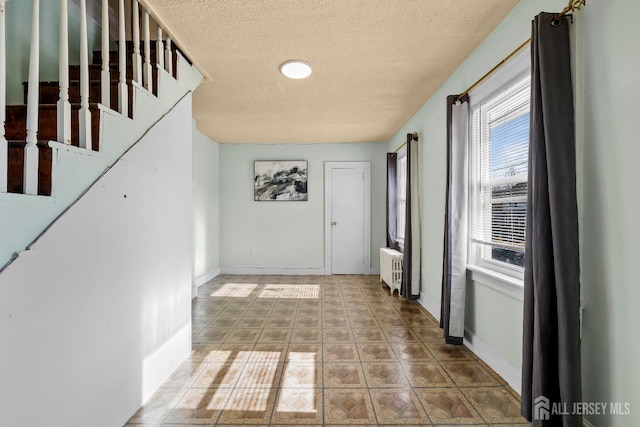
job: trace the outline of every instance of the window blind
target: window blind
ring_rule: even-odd
[[[527,191],[527,174],[529,135],[530,79],[526,77],[518,81],[507,89],[498,92],[475,107],[472,113],[472,139],[474,158],[471,174],[472,241],[485,246],[481,257],[521,265],[524,251]]]

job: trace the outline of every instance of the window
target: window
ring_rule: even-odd
[[[397,227],[397,240],[402,248],[404,245],[404,240],[406,212],[406,178],[407,166],[406,145],[398,152],[397,169],[397,192],[396,190],[397,198],[397,217],[396,221]]]
[[[500,85],[494,78],[491,90],[480,91],[477,100],[473,100],[474,94],[470,94],[471,104],[470,136],[471,144],[470,179],[470,263],[495,271],[517,277],[522,277],[524,264],[525,225],[526,219],[529,131],[530,91],[530,79],[527,62],[526,72],[512,73],[506,79],[503,72]]]

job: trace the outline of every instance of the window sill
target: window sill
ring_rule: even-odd
[[[524,287],[523,280],[474,265],[467,265],[467,278],[487,286],[497,291],[522,301],[524,296]]]

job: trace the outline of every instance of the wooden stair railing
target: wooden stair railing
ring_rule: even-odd
[[[143,21],[143,38],[133,36],[139,46],[136,50],[134,40],[118,44],[126,50],[123,56],[119,50],[104,52],[107,43],[102,43],[102,50],[92,52],[91,63],[87,67],[88,85],[88,108],[91,116],[88,134],[91,138],[91,149],[97,152],[100,148],[100,114],[98,103],[108,105],[110,109],[124,111],[129,118],[133,118],[133,86],[136,55],[142,54],[143,67],[140,71],[141,80],[137,80],[138,86],[147,88],[154,95],[158,96],[158,66],[177,79],[177,66],[178,50],[167,36],[166,44],[161,38],[162,30],[158,31],[159,41],[151,41],[148,31],[149,14],[144,10],[138,15],[137,0],[132,0],[134,7],[134,17]],[[52,151],[47,142],[59,140],[59,102],[63,92],[58,81],[46,81],[35,84],[27,82],[23,83],[24,104],[5,106],[6,119],[3,133],[7,142],[6,193],[25,193],[25,150],[28,131],[28,116],[37,116],[37,143],[38,175],[37,195],[51,196]],[[79,114],[81,109],[83,88],[82,79],[84,74],[81,65],[68,65],[68,75],[64,75],[71,111],[70,117],[71,127],[70,144],[76,146],[80,143],[80,127]],[[35,112],[29,113],[29,85],[38,89],[38,107]],[[121,94],[126,93],[126,109],[121,104]],[[65,20],[61,18],[61,34],[66,26]],[[35,10],[33,25],[39,25]],[[120,15],[120,28],[125,19]],[[125,62],[123,67],[120,62],[124,56]],[[109,36],[103,30],[103,39]],[[82,0],[81,11],[86,8]],[[61,66],[61,75],[66,68]],[[4,1],[0,0],[0,6],[4,6]],[[34,0],[34,10],[38,5]],[[4,36],[4,27],[0,35]],[[67,13],[63,6],[63,14]],[[121,0],[120,7],[125,3]]]
[[[58,112],[56,103],[59,97],[59,82],[55,81],[39,82],[38,133],[39,166],[38,171],[38,195],[47,196],[51,195],[51,175],[52,163],[51,148],[47,145],[48,141],[55,141],[57,137]],[[23,82],[24,104],[6,106],[5,135],[8,145],[7,193],[23,193],[24,142],[26,138],[28,83]],[[102,98],[101,88],[102,60],[100,51],[93,51],[93,64],[89,65],[89,109],[91,113],[91,132],[92,150],[100,151],[100,112],[98,106]],[[69,101],[71,105],[71,145],[78,146],[79,138],[78,112],[80,108],[80,65],[69,65]],[[111,51],[109,64],[111,80],[110,85],[110,101],[112,109],[118,105],[118,63],[119,55],[118,51]],[[156,66],[155,43],[151,47],[152,75],[152,93],[157,96],[158,92],[158,70]],[[128,116],[133,119],[133,89],[132,78],[126,80],[128,91]],[[174,77],[177,66],[177,49],[172,48]],[[127,57],[130,58],[133,51],[133,43],[127,42]],[[127,61],[127,76],[132,76],[131,62]]]

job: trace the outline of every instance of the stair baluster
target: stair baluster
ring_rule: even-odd
[[[109,55],[110,55],[109,48],[109,4],[108,0],[102,0],[102,33],[101,38],[102,60],[101,85],[101,103],[108,108],[111,108],[110,103],[111,92],[110,89],[110,82]]]
[[[118,96],[118,110],[124,117],[128,116],[128,88],[126,82],[126,39],[125,16],[125,7],[124,0],[119,0],[119,41],[118,45],[119,65],[118,63],[119,71]]]
[[[156,48],[157,64],[158,69],[164,69],[165,65],[164,59],[163,32],[161,27],[158,23],[157,28],[158,33],[156,42],[157,44]]]
[[[23,183],[23,193],[34,195],[38,193],[38,175],[39,153],[37,145],[39,97],[38,95],[39,89],[39,15],[40,4],[39,0],[33,0],[29,69],[27,113],[26,128],[26,142],[24,150]]]
[[[132,58],[133,64],[133,80],[141,84],[142,82],[142,78],[141,74],[142,70],[142,59],[140,53],[140,38],[139,5],[138,0],[133,0],[132,8],[133,14],[132,21],[133,41],[133,54]]]
[[[152,88],[152,68],[151,63],[150,40],[149,14],[145,9],[143,12],[143,21],[144,43],[144,87],[151,92]]]
[[[69,100],[69,65],[68,42],[68,13],[67,0],[60,0],[60,42],[59,73],[59,99],[57,105],[57,141],[67,144],[71,144],[71,106]]]
[[[173,76],[173,68],[172,53],[171,46],[172,42],[170,37],[168,36],[167,35],[166,44],[165,55],[165,59],[166,69],[169,74]]]
[[[91,112],[89,109],[89,73],[87,27],[87,19],[86,0],[80,0],[80,100],[79,123],[79,147],[92,150],[91,133]]]
[[[5,0],[0,0],[0,192],[7,192],[8,170],[8,144],[5,135],[6,107],[6,30],[5,7]]]

